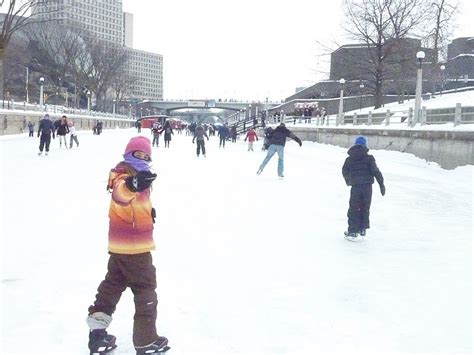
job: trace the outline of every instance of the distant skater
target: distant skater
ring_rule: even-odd
[[[55,131],[53,122],[49,119],[49,114],[45,114],[43,119],[40,121],[38,129],[38,137],[40,137],[40,140],[39,151],[38,155],[42,155],[43,151],[44,148],[46,152],[45,155],[48,155],[50,146],[51,138],[51,134],[55,139]],[[41,133],[41,138],[40,136]]]
[[[174,133],[170,123],[170,121],[166,121],[163,128],[164,134],[165,148],[169,148],[169,145],[171,140],[171,136],[175,134]]]
[[[194,136],[192,141],[194,145],[195,139],[197,145],[196,152],[198,157],[199,157],[201,150],[204,157],[206,157],[206,153],[204,137],[206,137],[209,142],[209,138],[203,127],[200,125],[198,125],[195,130]]]
[[[252,128],[251,127],[248,131],[244,140],[247,141],[248,139],[248,151],[253,151],[253,145],[255,141],[258,141],[258,137],[254,129]]]
[[[302,142],[299,138],[288,129],[286,127],[284,123],[280,123],[278,127],[274,129],[269,140],[269,144],[268,151],[266,156],[262,162],[257,172],[257,175],[260,175],[267,164],[276,152],[278,155],[278,164],[277,171],[280,178],[284,178],[284,148],[288,137],[294,140],[301,146]]]

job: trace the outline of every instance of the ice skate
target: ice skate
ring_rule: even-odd
[[[168,345],[168,340],[166,337],[162,337],[160,336],[157,341],[149,345],[142,347],[135,347],[136,351],[136,355],[141,355],[158,354],[162,354],[169,350],[170,348]]]
[[[38,156],[41,156],[42,154],[41,150],[39,153],[38,151]]]
[[[89,332],[89,341],[88,346],[90,351],[90,355],[103,355],[108,353],[117,347],[115,343],[116,341],[116,337],[107,333],[105,329],[96,329]]]
[[[350,241],[354,241],[358,239],[358,234],[356,232],[352,232],[346,231],[344,233],[345,239]]]

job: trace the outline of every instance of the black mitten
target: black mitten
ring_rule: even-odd
[[[383,184],[381,185],[380,186],[381,195],[384,196],[386,191],[385,188],[385,187]]]
[[[152,183],[156,178],[157,174],[152,173],[149,171],[139,171],[136,176],[130,176],[125,179],[126,183],[126,186],[133,192],[141,192],[150,187]]]

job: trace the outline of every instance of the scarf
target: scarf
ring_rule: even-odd
[[[123,155],[124,159],[124,161],[134,168],[137,172],[142,171],[149,171],[150,169],[149,162],[138,158],[134,157],[132,152]]]

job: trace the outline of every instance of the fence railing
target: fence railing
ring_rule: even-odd
[[[28,111],[53,114],[72,114],[79,115],[101,117],[106,118],[123,119],[127,119],[129,120],[133,119],[129,116],[116,113],[102,112],[75,108],[62,106],[58,105],[52,105],[44,104],[42,108],[39,104],[31,104],[24,102],[5,101],[1,102],[0,100],[1,105],[0,108],[5,110]]]
[[[305,123],[315,124],[318,126],[361,125],[376,126],[402,125],[412,127],[418,124],[427,125],[453,123],[454,126],[465,124],[474,124],[474,106],[462,106],[459,102],[455,107],[426,109],[426,107],[422,107],[416,121],[413,108],[406,110],[399,110],[395,111],[388,109],[383,112],[374,112],[362,113],[354,112],[350,114],[346,113],[339,117],[337,114],[321,117],[285,116],[283,120],[270,118],[268,122],[270,124],[282,121],[288,124]]]

